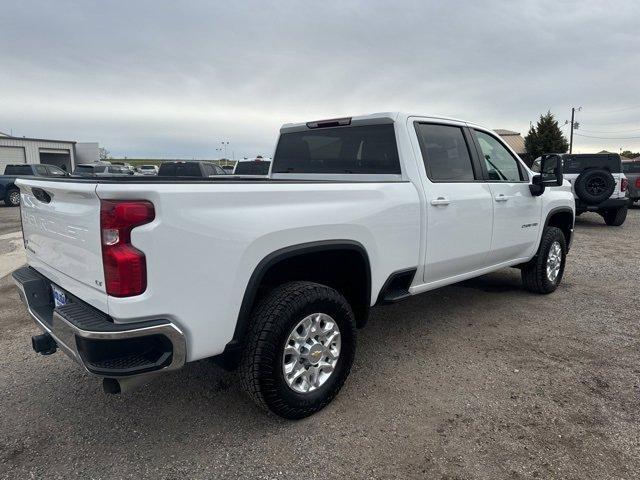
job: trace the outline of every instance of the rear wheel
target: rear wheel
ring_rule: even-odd
[[[602,214],[606,224],[610,226],[621,226],[625,222],[628,210],[628,206],[624,206],[617,209],[605,210]]]
[[[11,206],[16,207],[20,205],[20,193],[19,189],[15,188],[11,188],[6,192],[5,196],[4,201],[7,206]]]
[[[355,320],[351,308],[343,296],[335,290],[323,285],[309,282],[292,282],[277,287],[262,300],[252,313],[250,330],[240,363],[240,374],[243,387],[258,404],[283,418],[296,419],[307,417],[325,407],[340,390],[349,373],[355,354],[356,341]]]
[[[547,294],[553,292],[561,282],[563,275],[565,266],[567,251],[566,240],[562,230],[556,227],[546,227],[543,233],[537,255],[521,270],[521,274],[524,286],[528,290],[537,293]]]

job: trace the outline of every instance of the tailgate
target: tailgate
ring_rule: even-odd
[[[40,269],[50,270],[51,275],[45,275],[59,282],[70,276],[69,280],[60,286],[73,291],[73,286],[78,283],[104,293],[104,275],[102,261],[100,230],[100,201],[96,193],[96,183],[90,182],[56,181],[22,179],[17,181],[21,191],[21,212],[25,242],[29,264]]]

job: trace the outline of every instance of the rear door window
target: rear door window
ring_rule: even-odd
[[[272,173],[313,173],[336,174],[391,174],[400,175],[401,171],[393,124],[373,125],[310,129],[299,132],[281,133],[273,161]],[[235,170],[242,169],[242,161]]]
[[[475,174],[469,149],[463,133],[462,128],[456,126],[421,123],[416,123],[415,127],[428,178],[434,182],[471,182],[476,180]]]

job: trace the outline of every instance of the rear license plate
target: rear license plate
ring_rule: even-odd
[[[64,292],[60,289],[59,288],[52,284],[51,286],[52,288],[54,304],[55,307],[59,307],[64,305],[68,303],[68,300]]]

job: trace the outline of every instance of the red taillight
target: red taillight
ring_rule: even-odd
[[[624,178],[622,178],[621,181],[621,192],[625,192],[627,190],[628,186],[628,179]]]
[[[131,245],[131,230],[136,227],[150,222],[156,217],[153,204],[147,201],[134,201],[102,200],[100,215],[103,263],[107,295],[122,297],[138,295],[144,292],[146,288],[146,262],[144,253]]]
[[[639,189],[640,189],[640,177],[638,177],[635,181],[635,187]]]

